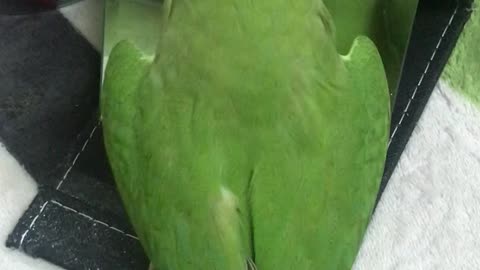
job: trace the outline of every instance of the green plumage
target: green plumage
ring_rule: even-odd
[[[196,270],[201,269],[246,270],[248,261],[255,263],[259,270],[305,269],[349,269],[353,263],[375,201],[384,164],[389,126],[389,102],[388,85],[380,57],[373,43],[365,37],[357,37],[348,56],[339,56],[335,45],[331,19],[322,1],[233,1],[200,1],[165,1],[158,25],[159,36],[155,57],[149,60],[131,41],[122,41],[113,49],[107,66],[101,100],[106,147],[116,181],[127,211],[148,255],[158,270]]]
[[[335,42],[340,53],[346,53],[349,49],[354,39],[360,35],[364,35],[372,39],[378,48],[383,61],[389,83],[391,95],[391,101],[393,102],[395,98],[400,76],[404,55],[406,51],[413,22],[416,12],[416,8],[418,4],[418,0],[323,0],[332,15],[334,23],[337,29],[336,33]]]

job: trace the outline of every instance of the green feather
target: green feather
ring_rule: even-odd
[[[388,85],[380,56],[374,44],[365,36],[356,39],[349,54],[343,57],[337,53],[331,19],[322,2],[300,1],[166,1],[162,23],[158,24],[159,37],[154,60],[147,60],[132,42],[120,42],[112,51],[107,67],[101,99],[106,148],[115,178],[128,213],[146,251],[156,268],[160,270],[188,270],[192,269],[245,270],[252,260],[260,270],[303,269],[349,269],[353,263],[376,198],[386,153],[389,125],[389,102]]]

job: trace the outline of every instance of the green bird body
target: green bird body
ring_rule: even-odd
[[[157,270],[196,270],[200,269],[239,270],[256,267],[261,270],[297,269],[301,270],[334,269],[351,269],[374,205],[384,165],[389,127],[389,102],[388,85],[380,57],[374,44],[366,37],[357,38],[347,56],[338,55],[335,43],[332,21],[322,1],[295,0],[243,1],[201,1],[172,0],[164,2],[158,25],[159,36],[155,56],[146,55],[136,48],[133,41],[122,41],[112,50],[106,70],[101,102],[106,148],[115,178],[127,211],[143,245]]]

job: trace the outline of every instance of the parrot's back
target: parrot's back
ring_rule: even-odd
[[[107,151],[117,183],[128,213],[150,258],[158,270],[185,269],[253,269],[255,264],[259,270],[280,269],[350,269],[373,207],[385,157],[389,113],[387,84],[380,57],[373,44],[366,38],[357,38],[348,57],[338,55],[334,42],[334,29],[327,11],[321,1],[186,1],[165,0],[160,28],[161,34],[156,55],[150,60],[127,41],[117,45],[112,52],[106,71],[104,88],[102,92],[102,111]]]

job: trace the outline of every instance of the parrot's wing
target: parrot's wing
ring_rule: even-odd
[[[241,204],[242,198],[227,183],[241,177],[248,181],[250,171],[236,170],[236,163],[219,145],[223,143],[221,137],[212,136],[212,116],[208,102],[196,101],[195,96],[187,91],[192,87],[183,87],[182,82],[191,83],[188,79],[175,77],[175,67],[168,64],[173,55],[157,55],[153,63],[142,59],[142,54],[127,42],[122,42],[113,49],[107,66],[102,97],[102,107],[107,151],[118,188],[122,196],[127,212],[148,255],[157,269],[215,269],[246,270],[250,256],[248,231],[244,216],[247,211]]]
[[[128,42],[119,43],[111,53],[101,99],[107,151],[117,184],[128,213],[148,255],[158,269],[214,269],[243,270],[247,268],[269,269],[347,269],[351,266],[373,206],[384,162],[388,129],[389,105],[387,84],[380,58],[373,43],[364,38],[358,39],[349,55],[341,59],[329,51],[318,53],[334,63],[319,61],[321,79],[317,70],[306,70],[313,82],[305,82],[303,74],[299,74],[301,83],[281,101],[288,105],[290,100],[304,106],[292,106],[287,108],[291,114],[277,110],[278,104],[268,98],[273,91],[278,96],[283,93],[272,87],[265,87],[267,94],[261,97],[250,95],[246,100],[255,102],[239,109],[232,105],[232,100],[224,89],[222,73],[238,77],[238,70],[224,65],[231,61],[207,61],[203,56],[205,45],[198,45],[197,51],[184,46],[183,38],[195,40],[194,34],[201,35],[192,25],[191,31],[179,32],[185,25],[181,22],[170,22],[170,28],[160,40],[158,52],[152,64]],[[264,107],[261,117],[267,124],[259,127],[248,111]],[[244,83],[257,86],[265,83],[264,78]],[[281,79],[278,85],[287,89],[289,80]],[[329,77],[328,69],[335,69],[330,73],[337,77]],[[216,80],[206,80],[214,73]],[[241,87],[243,82],[236,82],[234,86]],[[183,10],[177,7],[177,14]]]
[[[319,84],[320,98],[317,102],[319,111],[314,124],[308,127],[306,134],[312,134],[317,143],[310,143],[303,145],[305,141],[282,150],[272,161],[267,161],[257,168],[254,179],[253,208],[256,263],[259,269],[300,269],[304,270],[323,269],[350,269],[357,253],[375,202],[383,170],[386,153],[389,128],[389,96],[388,85],[381,59],[374,44],[368,38],[360,37],[355,41],[350,53],[346,56],[340,56],[338,74],[345,81],[336,80],[336,85]]]
[[[190,91],[192,85],[185,86],[181,83],[192,83],[188,78],[176,78],[175,67],[162,62],[170,60],[160,59],[152,65],[152,69],[143,82],[138,93],[139,109],[135,129],[139,140],[138,151],[143,154],[137,159],[142,170],[136,181],[142,194],[137,200],[131,202],[139,208],[131,215],[132,219],[143,223],[136,227],[137,231],[142,231],[146,236],[143,242],[149,256],[157,269],[217,269],[244,270],[247,266],[247,260],[250,256],[247,225],[244,218],[246,209],[241,203],[243,198],[228,184],[241,178],[248,181],[249,171],[240,169],[241,165],[225,149],[225,145],[229,145],[233,148],[240,147],[223,141],[228,139],[213,132],[217,123],[210,107],[213,102]],[[224,117],[229,118],[226,111]]]
[[[350,82],[349,93],[352,99],[350,103],[352,110],[344,120],[349,127],[349,138],[342,142],[346,146],[342,149],[345,168],[345,182],[340,181],[336,193],[339,204],[336,206],[343,217],[343,221],[336,232],[338,238],[344,240],[343,244],[350,245],[348,250],[343,247],[341,241],[332,245],[332,250],[336,250],[342,257],[341,269],[350,269],[358,252],[361,242],[375,205],[383,173],[388,145],[390,126],[390,94],[386,75],[380,55],[375,45],[369,38],[361,36],[356,38],[348,55],[342,58],[348,71]],[[348,156],[353,157],[349,162]]]
[[[348,55],[341,57],[348,70],[351,85],[349,91],[352,96],[357,98],[357,106],[365,108],[364,113],[359,115],[357,123],[362,126],[369,125],[372,130],[376,131],[375,138],[369,138],[368,143],[373,143],[377,140],[387,140],[388,133],[390,122],[390,108],[388,86],[385,71],[382,64],[382,59],[374,43],[368,38],[364,36],[356,38]],[[377,143],[380,147],[379,151],[381,152],[380,158],[384,159],[386,148],[382,143]],[[365,119],[360,118],[365,117]]]
[[[151,60],[147,59],[133,44],[127,41],[122,41],[117,44],[111,52],[105,72],[105,77],[103,87],[101,93],[101,107],[105,144],[112,170],[127,210],[130,213],[134,211],[131,202],[136,199],[132,197],[133,191],[138,190],[138,182],[136,179],[140,167],[136,164],[137,146],[134,124],[137,112],[137,94],[140,83],[142,79],[146,74],[151,64]]]

